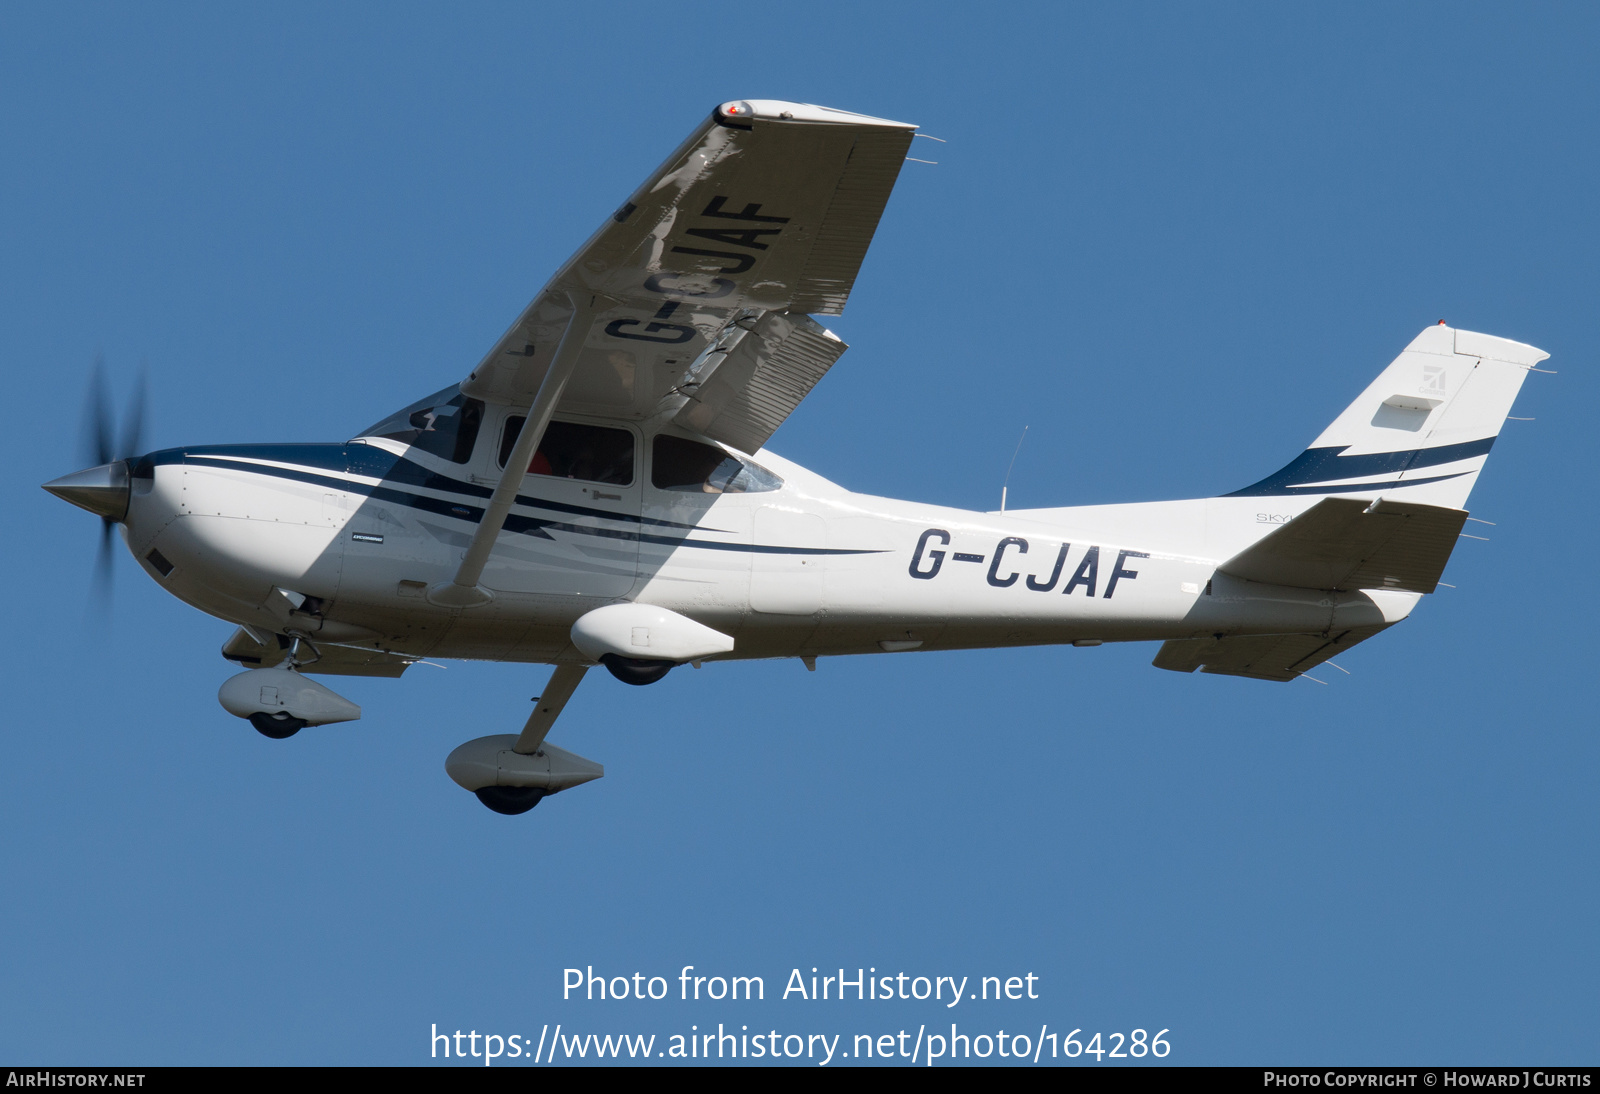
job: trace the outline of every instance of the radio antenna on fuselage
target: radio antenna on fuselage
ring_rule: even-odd
[[[1029,427],[1025,425],[1008,468],[1003,484],[1000,511],[1004,512],[1006,508],[1007,494],[1010,475]]]

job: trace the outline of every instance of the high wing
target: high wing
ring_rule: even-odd
[[[722,104],[558,272],[461,386],[469,396],[516,406],[531,405],[573,320],[587,327],[570,335],[583,339],[555,410],[626,420],[669,420],[749,453],[760,447],[847,347],[806,313],[840,314],[911,142],[914,126],[816,106],[752,100]]]

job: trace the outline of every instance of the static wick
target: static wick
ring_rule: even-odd
[[[914,157],[906,156],[905,159],[911,162],[915,162],[932,165],[937,165],[939,161],[931,161]]]
[[[1005,513],[1007,501],[1007,493],[1010,475],[1014,467],[1015,462],[1029,427],[1025,425],[1008,468],[1003,484],[1000,511]]]
[[[913,134],[916,137],[934,140],[940,143],[948,143],[948,141],[944,139],[935,137],[925,133],[918,132]]]

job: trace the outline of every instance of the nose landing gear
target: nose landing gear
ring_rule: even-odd
[[[282,666],[250,669],[226,680],[218,691],[219,702],[229,713],[248,720],[257,731],[270,739],[286,739],[309,725],[321,725],[358,719],[362,715],[359,707],[326,687],[301,675],[298,668],[315,661],[302,656],[302,650],[317,651],[308,643],[296,637]]]

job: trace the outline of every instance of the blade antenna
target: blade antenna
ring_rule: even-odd
[[[1005,513],[1009,479],[1029,427],[1025,425],[1008,468],[1003,485],[1000,511]]]

